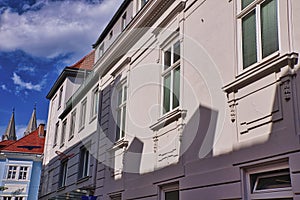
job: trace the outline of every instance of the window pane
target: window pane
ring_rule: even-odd
[[[88,176],[89,162],[89,153],[85,148],[85,153],[84,168],[84,176]]]
[[[124,86],[124,92],[123,101],[124,103],[127,99],[127,86]]]
[[[165,192],[165,200],[179,200],[179,191],[178,190],[176,191]]]
[[[255,11],[252,11],[252,12],[242,19],[242,29],[243,55],[243,67],[244,69],[249,66],[257,62],[257,57],[256,38],[256,26],[255,15]]]
[[[118,106],[122,104],[122,90],[121,88],[118,92]]]
[[[242,9],[243,9],[248,6],[248,5],[254,1],[255,0],[242,0]]]
[[[121,109],[118,109],[117,114],[117,119],[116,134],[116,140],[117,142],[120,138],[120,128],[121,114]]]
[[[173,56],[174,60],[174,63],[180,59],[180,43],[178,40],[174,45],[174,58]]]
[[[125,130],[126,116],[126,106],[125,106],[121,109],[123,109],[122,116],[123,114],[122,119],[122,133],[121,137],[124,137],[125,135]]]
[[[258,178],[258,183],[256,189],[257,190],[273,189],[278,188],[282,188],[291,187],[291,180],[289,174],[285,174],[287,175],[275,175],[272,177]]]
[[[179,106],[180,94],[180,67],[179,67],[174,70],[173,87],[173,109]]]
[[[268,1],[267,1],[262,4],[261,13],[262,36],[262,54],[263,58],[278,50],[279,48],[278,39],[278,35],[277,8],[277,0],[270,0]]]
[[[163,100],[163,113],[167,113],[166,112],[170,111],[170,91],[171,75],[169,74],[164,77],[164,79]]]
[[[164,52],[164,69],[166,69],[171,66],[171,49],[168,49],[168,50]]]

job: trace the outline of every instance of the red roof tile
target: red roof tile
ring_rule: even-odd
[[[17,141],[9,140],[3,140],[5,141],[1,141],[0,144],[0,150],[9,145]]]
[[[78,62],[71,66],[69,67],[74,68],[83,69],[92,70],[94,65],[95,54],[95,50],[92,51],[87,55],[80,60]]]
[[[12,152],[27,153],[38,154],[42,154],[44,149],[45,138],[44,137],[40,137],[38,133],[38,129],[36,129],[36,130],[27,135],[16,141],[11,141],[14,142],[1,149],[0,150],[2,152]],[[4,144],[9,142],[3,141],[4,143]],[[2,142],[0,143],[1,145],[2,143]]]

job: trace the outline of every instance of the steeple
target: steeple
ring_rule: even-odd
[[[10,119],[9,123],[5,132],[3,136],[2,137],[3,142],[5,140],[17,140],[15,128],[14,110],[14,108],[12,114],[12,115]]]
[[[34,108],[34,109],[28,124],[25,133],[24,131],[24,135],[27,135],[37,129],[36,113],[36,104]]]

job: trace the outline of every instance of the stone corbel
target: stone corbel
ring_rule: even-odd
[[[237,104],[235,98],[235,94],[233,91],[231,94],[230,92],[227,96],[228,98],[228,102],[230,110],[230,118],[232,123],[236,121],[236,106]]]

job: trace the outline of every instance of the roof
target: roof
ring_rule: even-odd
[[[92,50],[90,53],[85,56],[80,60],[76,63],[71,66],[68,67],[73,68],[83,69],[92,70],[94,65],[95,54],[95,50]]]
[[[50,90],[46,97],[46,98],[50,100],[55,94],[59,87],[61,87],[62,84],[66,77],[84,77],[88,74],[85,72],[90,72],[93,68],[94,64],[95,52],[95,50],[92,50],[92,51],[77,62],[74,64],[65,68],[59,76]]]
[[[23,153],[38,154],[42,154],[44,149],[45,137],[40,137],[38,131],[40,129],[36,129],[36,130],[27,135],[16,141],[10,141],[13,143],[10,143],[6,141],[1,142],[0,145],[7,145],[1,149],[0,150],[2,152],[11,152],[16,153],[14,152]]]
[[[0,144],[0,150],[5,147],[15,142],[16,141],[10,140],[3,140],[5,141],[1,141]]]
[[[132,0],[124,0],[124,1],[114,15],[111,20],[103,31],[102,33],[94,44],[92,45],[94,49],[97,45],[98,45],[104,40],[106,36],[110,31],[119,19],[120,17],[126,9],[128,5],[131,1]]]
[[[8,125],[4,134],[2,137],[2,140],[11,140],[15,141],[17,139],[16,135],[15,126],[14,112],[14,110],[13,112]]]

